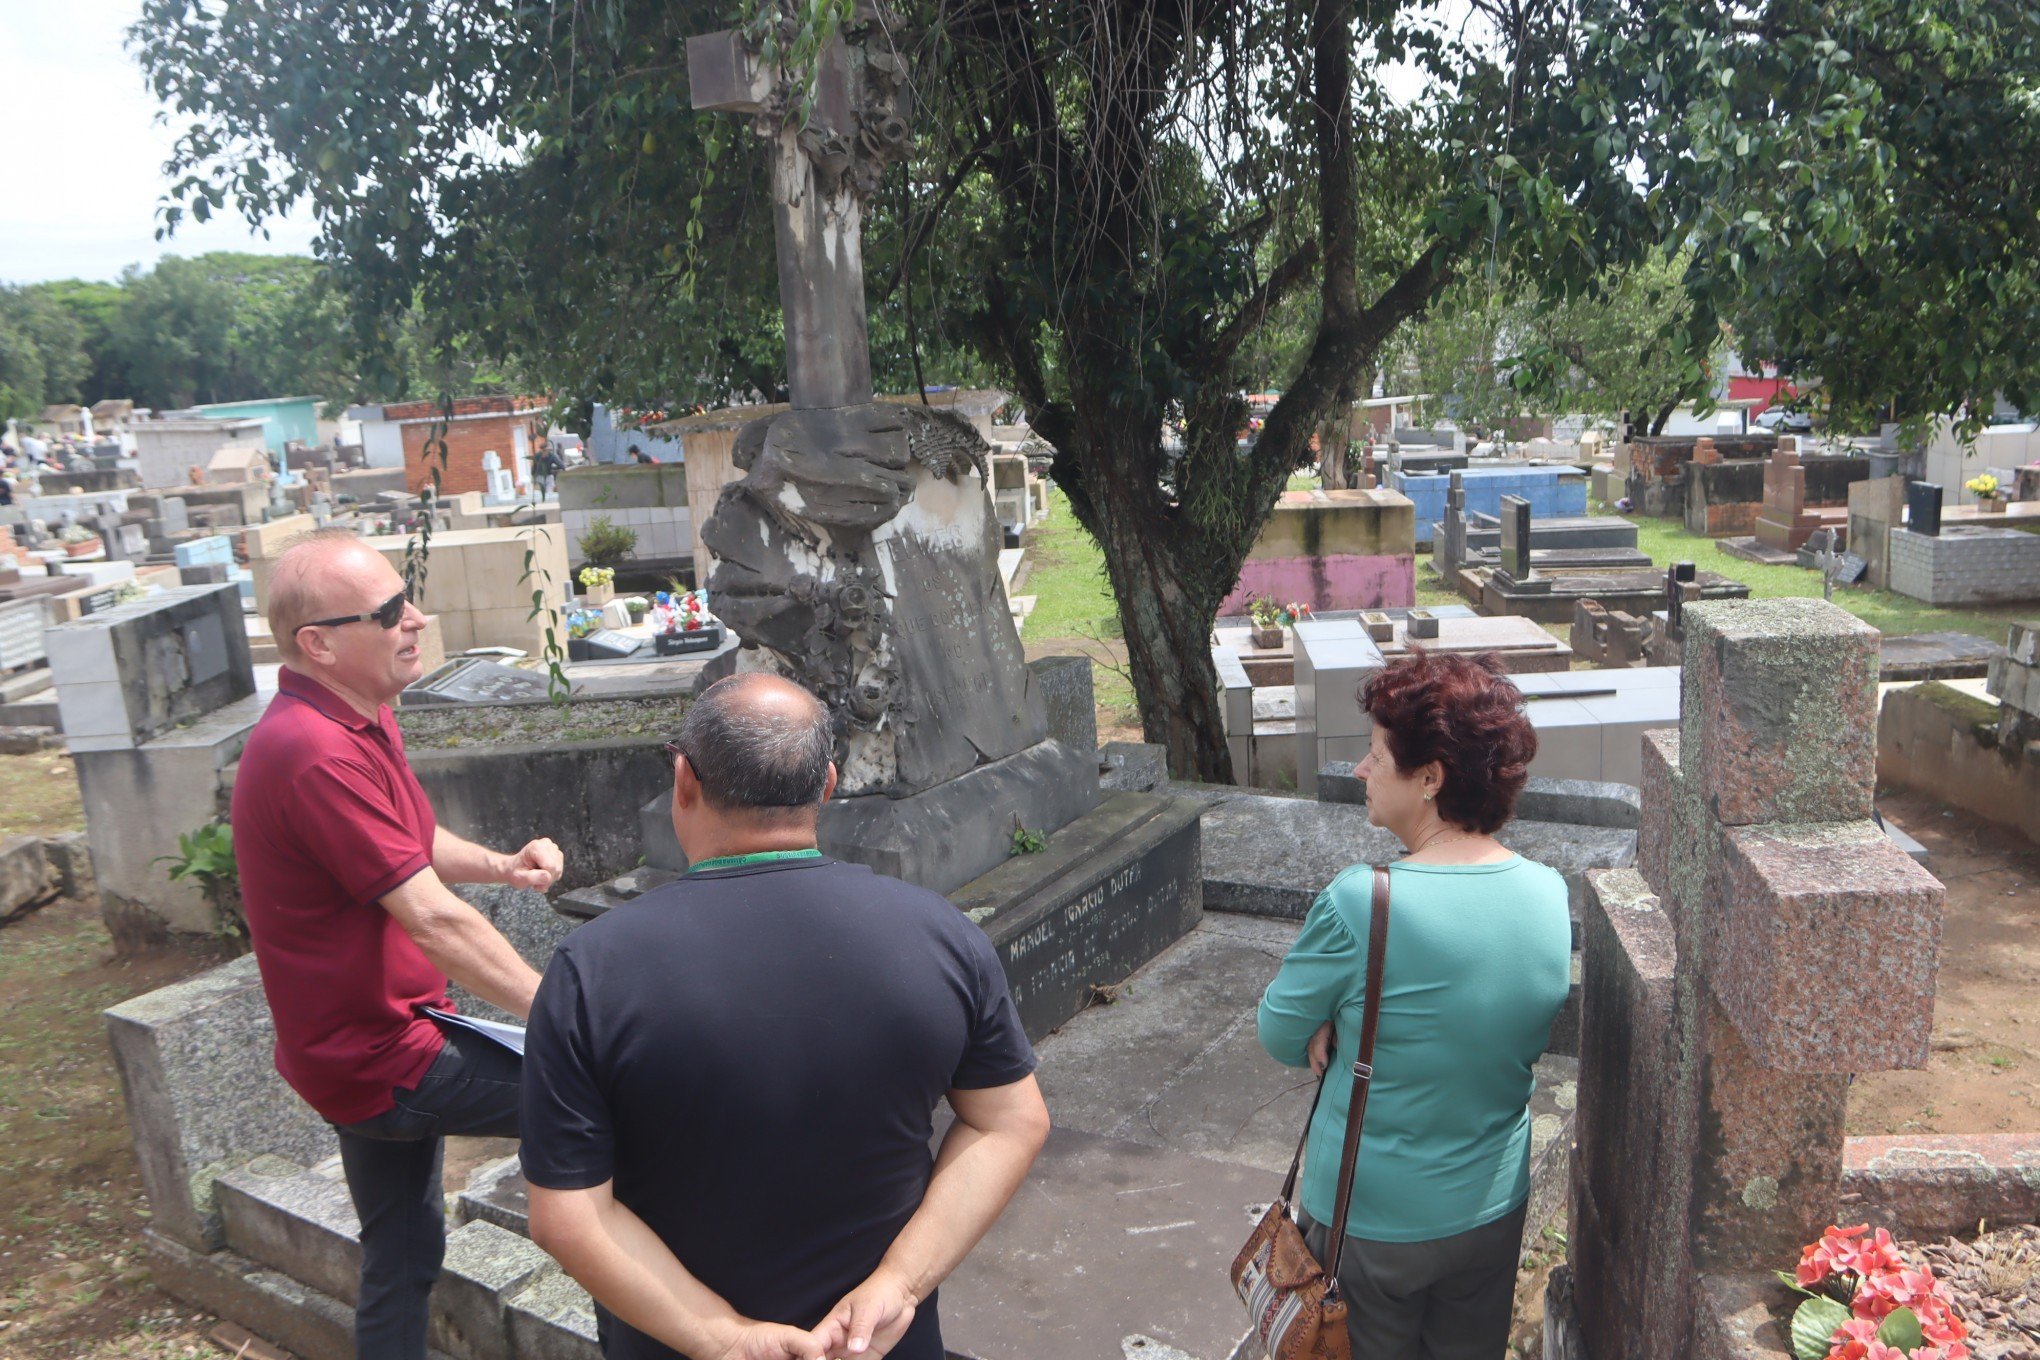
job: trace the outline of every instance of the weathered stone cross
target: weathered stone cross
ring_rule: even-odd
[[[885,45],[887,28],[878,9],[860,4],[856,17],[824,46],[813,74],[805,120],[801,116],[803,82],[782,64],[766,65],[734,29],[688,39],[688,64],[693,108],[747,116],[772,149],[772,189],[781,301],[785,322],[791,400],[795,410],[857,406],[873,399],[861,257],[862,208],[889,163],[906,152],[909,139],[903,62]]]

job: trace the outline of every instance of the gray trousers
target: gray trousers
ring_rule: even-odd
[[[1340,1262],[1339,1283],[1349,1310],[1348,1322],[1354,1360],[1503,1360],[1507,1346],[1527,1203],[1504,1217],[1450,1237],[1416,1242],[1381,1242],[1349,1236]],[[1306,1243],[1321,1262],[1327,1254],[1329,1229],[1305,1217]]]

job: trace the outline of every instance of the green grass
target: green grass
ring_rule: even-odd
[[[1078,523],[1062,491],[1051,488],[1051,514],[1033,533],[1027,548],[1032,567],[1019,593],[1035,595],[1036,606],[1023,625],[1022,640],[1073,638],[1107,641],[1123,638],[1116,602],[1105,573],[1102,553],[1096,542]]]
[[[1821,575],[1813,569],[1753,563],[1721,551],[1713,540],[1687,532],[1680,521],[1632,514],[1626,517],[1638,526],[1638,546],[1660,568],[1676,561],[1693,561],[1702,571],[1710,571],[1750,585],[1752,598],[1818,597],[1822,594]],[[1886,634],[1897,636],[1927,632],[1959,632],[2002,643],[2009,623],[2032,618],[2037,610],[2033,604],[1993,607],[1953,608],[1932,606],[1889,591],[1862,586],[1836,587],[1833,602]]]

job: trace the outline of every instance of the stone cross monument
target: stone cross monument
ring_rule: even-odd
[[[693,106],[745,116],[768,149],[792,409],[754,421],[739,434],[733,459],[745,476],[725,488],[701,535],[716,562],[706,581],[717,612],[743,642],[735,669],[776,671],[803,684],[829,704],[836,726],[840,801],[830,804],[820,831],[825,850],[941,891],[951,891],[1005,859],[1016,827],[1052,832],[1089,810],[1098,797],[1094,757],[1049,740],[1043,705],[1026,667],[996,566],[1002,536],[988,496],[988,447],[968,423],[926,407],[873,401],[861,259],[862,205],[909,143],[909,95],[887,12],[865,3],[821,52],[810,82],[764,61],[735,30],[689,39]]]
[[[1822,600],[1684,603],[1681,727],[1645,734],[1636,868],[1591,872],[1584,911],[1580,1073],[1569,1236],[1577,1330],[1588,1356],[1745,1360],[1786,1354],[1767,1309],[1784,1296],[1775,1279],[1829,1223],[1852,1221],[1842,1203],[1844,1117],[1850,1073],[1925,1066],[1928,1056],[1945,890],[1873,823],[1879,633]]]

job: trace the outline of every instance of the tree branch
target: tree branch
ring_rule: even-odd
[[[1261,327],[1270,309],[1307,279],[1320,256],[1320,244],[1314,240],[1300,247],[1277,266],[1260,288],[1231,320],[1219,329],[1204,351],[1209,373],[1216,375],[1228,364],[1251,333]]]

